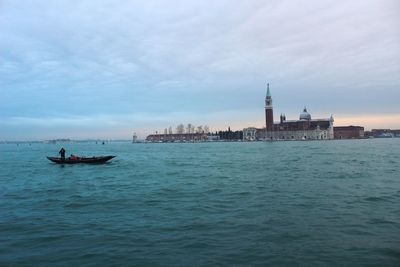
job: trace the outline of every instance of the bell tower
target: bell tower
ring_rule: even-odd
[[[272,99],[271,94],[269,88],[269,82],[267,85],[267,92],[265,100],[265,112],[266,126],[266,130],[269,131],[273,131],[273,112]]]

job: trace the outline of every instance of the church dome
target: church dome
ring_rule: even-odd
[[[307,111],[306,106],[303,111],[300,115],[300,120],[311,120],[311,116]]]

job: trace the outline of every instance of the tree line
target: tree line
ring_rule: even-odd
[[[204,126],[202,125],[196,126],[190,123],[189,122],[186,126],[182,124],[177,125],[174,132],[172,126],[168,126],[170,127],[164,129],[164,133],[165,135],[170,134],[185,134],[203,133],[208,134],[210,133],[210,129],[209,126],[205,125]]]
[[[232,131],[229,126],[228,131],[218,131],[218,133],[220,140],[233,140],[231,141],[242,140],[243,138],[243,131]]]
[[[184,124],[180,124],[176,126],[175,131],[173,130],[172,126],[168,126],[170,127],[164,129],[164,135],[173,134],[196,134],[201,133],[215,135],[219,136],[220,140],[242,140],[243,138],[243,131],[232,131],[229,126],[228,130],[224,131],[216,131],[215,133],[211,132],[209,126],[205,125],[204,126],[202,125],[196,126],[190,123],[189,123],[185,126]]]

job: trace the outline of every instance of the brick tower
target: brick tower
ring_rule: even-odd
[[[272,131],[273,129],[273,114],[272,99],[271,94],[269,88],[269,82],[267,85],[267,92],[265,100],[265,111],[266,127],[266,131]]]

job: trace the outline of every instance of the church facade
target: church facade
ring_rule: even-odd
[[[299,120],[287,120],[285,115],[281,113],[279,122],[274,122],[272,99],[268,83],[267,88],[267,92],[265,100],[265,128],[259,129],[252,127],[243,129],[243,140],[247,141],[260,140],[327,140],[334,139],[334,129],[333,124],[334,120],[333,117],[322,119],[312,119],[305,106],[299,117]]]

